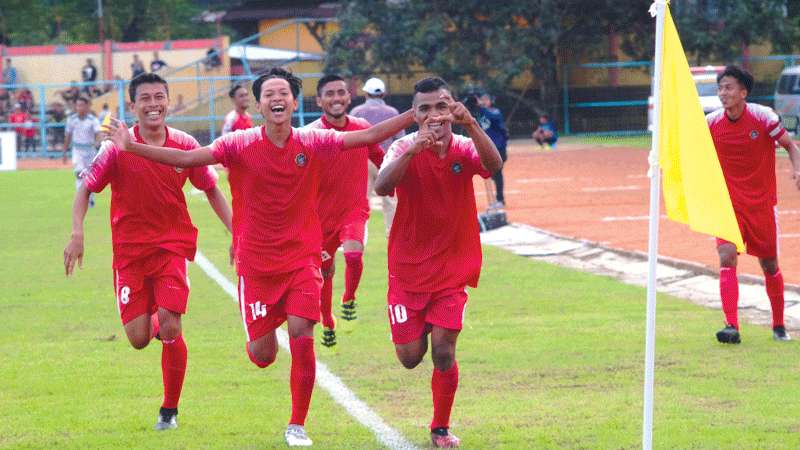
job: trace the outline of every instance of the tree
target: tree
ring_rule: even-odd
[[[559,65],[584,55],[596,53],[605,48],[605,36],[612,30],[623,35],[653,23],[647,14],[648,1],[637,0],[638,6],[622,5],[611,0],[591,3],[592,12],[587,10],[587,2],[580,0],[520,0],[497,2],[481,0],[396,0],[392,1],[354,0],[343,8],[339,16],[340,30],[327,44],[326,70],[361,76],[373,72],[383,72],[410,75],[415,68],[436,73],[458,88],[468,85],[478,85],[500,95],[525,96],[507,89],[520,76],[536,77],[538,92],[537,105],[540,110],[550,109],[558,103],[559,81]]]

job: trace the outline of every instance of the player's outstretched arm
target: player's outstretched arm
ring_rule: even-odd
[[[462,125],[474,143],[482,165],[487,171],[493,174],[500,170],[503,165],[502,159],[495,145],[489,136],[485,132],[468,110],[461,102],[454,102],[449,105],[451,113],[456,124]]]
[[[788,133],[784,133],[782,137],[777,141],[787,152],[793,167],[792,174],[792,178],[795,182],[796,187],[800,190],[800,152],[798,149],[797,145]]]
[[[224,195],[217,185],[211,189],[205,191],[205,195],[206,195],[210,205],[215,213],[226,227],[228,231],[232,233],[232,215],[230,207],[225,198]]]
[[[425,148],[432,147],[436,142],[436,138],[433,132],[427,130],[423,130],[418,132],[413,143],[404,153],[390,161],[386,162],[386,167],[382,167],[376,179],[374,187],[376,194],[382,196],[391,195],[397,185],[402,179],[412,158]],[[393,148],[390,148],[388,157],[391,157]]]
[[[82,262],[84,251],[84,230],[83,225],[89,202],[89,197],[90,193],[85,185],[81,184],[80,188],[77,191],[74,199],[72,211],[72,231],[70,240],[64,250],[64,259],[65,275],[69,276],[73,273],[76,262],[79,268],[82,268]]]
[[[397,134],[414,123],[414,111],[410,109],[399,115],[383,121],[364,130],[352,131],[344,133],[344,142],[343,147],[347,149],[367,146],[373,144],[377,144]]]
[[[131,141],[129,132],[124,123],[116,119],[111,118],[111,122],[107,127],[108,130],[106,134],[119,149],[133,153],[153,161],[172,166],[185,168],[202,166],[214,164],[217,162],[213,156],[212,150],[208,147],[202,147],[187,151],[170,148],[154,146]]]

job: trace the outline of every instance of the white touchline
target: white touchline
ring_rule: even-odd
[[[618,191],[626,191],[645,190],[646,188],[641,186],[629,185],[624,186],[619,186],[597,187],[586,187],[581,189],[581,191],[586,192],[595,192]]]
[[[316,365],[316,382],[321,387],[356,420],[371,431],[381,444],[391,449],[415,449],[418,448],[404,438],[400,433],[385,422],[365,403],[359,399],[341,380],[329,370],[325,364],[317,360]],[[198,250],[195,257],[195,263],[231,297],[233,301],[237,303],[237,290],[233,283],[229,280]],[[278,328],[277,333],[278,343],[289,354],[288,336],[284,329]]]

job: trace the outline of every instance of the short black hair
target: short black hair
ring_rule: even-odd
[[[239,89],[243,89],[247,90],[245,86],[239,83],[234,83],[236,84],[233,84],[229,91],[229,94],[228,94],[230,98],[234,98],[236,94],[236,93]]]
[[[274,78],[281,78],[285,80],[289,83],[291,91],[295,99],[299,97],[302,86],[302,80],[287,70],[280,67],[274,67],[267,72],[259,76],[252,84],[252,91],[257,102],[260,102],[261,88],[264,81]]]
[[[83,95],[81,95],[76,98],[76,103],[80,101],[85,102],[83,103],[89,104],[90,102],[89,98]]]
[[[335,81],[345,81],[341,76],[334,74],[329,74],[322,77],[319,81],[317,85],[317,96],[320,96],[323,87],[328,83]]]
[[[437,91],[443,88],[449,91],[450,90],[449,86],[442,78],[438,77],[428,77],[418,81],[414,87],[414,93],[428,93]]]
[[[135,102],[136,92],[139,85],[144,84],[159,83],[164,86],[168,96],[169,96],[168,84],[163,78],[158,75],[154,73],[146,73],[133,78],[130,82],[128,90],[129,90],[129,97],[131,102]]]
[[[749,95],[752,91],[754,80],[752,74],[738,66],[734,65],[730,65],[725,68],[725,70],[717,76],[717,83],[719,83],[723,77],[728,76],[735,78],[739,83],[740,85],[744,87]]]

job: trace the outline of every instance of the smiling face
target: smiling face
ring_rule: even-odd
[[[318,106],[329,116],[333,118],[338,119],[345,115],[351,102],[351,97],[345,82],[341,80],[336,80],[327,83],[321,87],[319,94],[316,99]]]
[[[283,78],[271,78],[264,81],[261,87],[260,98],[257,107],[267,123],[274,125],[280,125],[287,122],[291,123],[291,117],[293,112],[297,107],[297,101],[293,96],[289,82]]]
[[[718,96],[724,108],[729,109],[734,108],[745,101],[748,93],[745,87],[735,78],[731,76],[723,76],[718,83]]]
[[[235,106],[237,110],[243,111],[248,109],[250,105],[250,97],[249,93],[245,87],[241,86],[235,92],[233,97],[233,101]]]
[[[451,120],[439,120],[445,116],[449,118],[450,111],[449,106],[453,101],[451,94],[447,89],[442,88],[435,91],[425,93],[419,92],[415,94],[413,102],[415,121],[419,126],[421,130],[427,129],[433,131],[438,140],[449,138],[452,133]]]
[[[144,83],[137,86],[134,101],[131,105],[131,109],[137,118],[140,125],[149,128],[158,128],[164,126],[169,103],[169,98],[167,88],[163,83]]]

